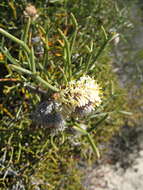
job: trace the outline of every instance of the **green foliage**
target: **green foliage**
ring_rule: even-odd
[[[109,55],[110,45],[114,39],[114,35],[110,30],[113,26],[117,29],[123,25],[124,18],[120,15],[116,3],[112,0],[93,0],[51,1],[47,4],[43,1],[35,1],[38,17],[34,19],[30,17],[25,18],[23,14],[27,1],[18,1],[1,2],[0,6],[4,11],[0,12],[0,17],[3,18],[0,24],[0,32],[1,36],[0,49],[2,57],[0,65],[6,70],[5,79],[1,80],[3,82],[1,96],[1,113],[0,129],[1,133],[0,138],[1,145],[0,176],[0,184],[1,188],[13,189],[17,187],[23,189],[36,189],[36,187],[43,189],[59,190],[74,189],[78,190],[83,189],[80,180],[81,172],[79,169],[79,165],[82,160],[91,162],[99,158],[100,154],[97,147],[100,143],[108,141],[116,131],[118,131],[123,122],[123,116],[125,112],[126,102],[124,95],[125,92],[119,87],[116,76],[112,71],[111,59]],[[42,128],[31,121],[29,116],[38,102],[44,99],[38,93],[38,87],[46,93],[46,98],[51,98],[54,92],[59,92],[60,87],[67,84],[70,80],[77,80],[84,75],[89,75],[99,82],[102,88],[103,96],[101,106],[97,108],[93,114],[78,120],[72,116],[66,123],[68,127],[65,131],[52,136],[46,128]],[[87,130],[81,128],[81,124],[88,126]],[[34,94],[29,88],[34,89]]]

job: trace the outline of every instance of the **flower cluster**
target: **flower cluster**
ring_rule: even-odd
[[[64,120],[72,115],[74,115],[77,117],[81,117],[90,114],[95,108],[101,104],[101,90],[99,86],[95,80],[88,76],[82,76],[78,81],[74,80],[70,81],[67,86],[63,87],[61,87],[61,91],[57,94],[57,93],[53,95],[53,100],[48,101],[42,103],[38,105],[34,114],[33,115],[33,119],[36,123],[41,125],[53,131],[63,131],[65,128],[65,124]]]
[[[59,97],[57,101],[62,104],[63,109],[62,109],[66,114],[74,113],[81,116],[84,115],[86,115],[92,112],[95,108],[101,104],[101,90],[98,84],[95,80],[88,76],[82,76],[78,81],[74,80],[70,81],[68,85],[65,87],[61,88],[60,96]]]

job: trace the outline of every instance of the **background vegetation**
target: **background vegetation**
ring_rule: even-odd
[[[98,147],[109,140],[120,128],[124,124],[125,114],[129,114],[126,105],[126,92],[118,85],[117,77],[113,71],[112,60],[110,57],[110,50],[119,30],[123,27],[127,27],[128,23],[125,16],[124,11],[119,8],[117,2],[112,0],[92,0],[88,1],[84,0],[46,1],[39,0],[34,1],[18,0],[12,0],[8,2],[4,1],[0,3],[0,27],[17,38],[15,39],[7,33],[1,32],[0,40],[0,97],[0,115],[1,119],[0,124],[0,144],[1,148],[0,157],[0,189],[30,189],[72,190],[74,189],[79,190],[83,189],[81,182],[82,173],[81,166],[83,162],[91,163],[97,159],[97,155],[93,150],[87,138],[86,134],[82,134],[74,130],[72,126],[77,126],[83,124],[87,126],[91,129],[90,136]],[[77,79],[86,74],[97,80],[102,87],[103,95],[103,104],[90,116],[78,121],[74,118],[69,119],[66,124],[68,127],[63,133],[59,133],[53,136],[45,128],[41,128],[31,121],[30,116],[38,103],[48,98],[53,94],[54,88],[57,88],[66,83],[66,80]],[[24,11],[28,4],[31,3],[37,8],[37,17],[32,16],[26,17]],[[39,87],[46,92],[46,97],[38,93]],[[72,77],[66,69],[68,62],[72,70]],[[44,80],[37,80],[37,76],[41,77]],[[36,67],[36,74],[33,72]],[[34,88],[27,88],[28,85]],[[100,153],[104,150],[99,149]],[[70,53],[68,58],[68,49]],[[33,73],[29,75],[28,71]],[[20,43],[17,39],[21,39]]]

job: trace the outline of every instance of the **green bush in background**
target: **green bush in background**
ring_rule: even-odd
[[[1,168],[0,173],[0,183],[1,189],[39,189],[64,190],[83,189],[80,178],[83,174],[79,164],[83,162],[92,162],[98,159],[102,151],[98,148],[102,143],[107,142],[120,128],[123,123],[124,118],[124,114],[128,114],[126,107],[125,91],[120,88],[116,76],[113,71],[110,55],[110,48],[116,37],[116,32],[126,24],[126,19],[120,11],[116,2],[112,0],[92,0],[88,1],[84,0],[60,1],[12,1],[0,3],[0,19],[1,17],[0,30],[1,37],[0,46],[1,87],[0,114],[1,118],[0,125],[0,140],[1,144],[0,163]],[[52,101],[61,90],[72,81],[78,81],[83,76],[89,76],[93,79],[98,82],[102,89],[102,102],[100,106],[95,108],[93,113],[81,118],[70,115],[66,122],[66,127],[65,131],[53,134],[48,129],[37,124],[31,120],[31,115],[37,107],[37,103],[49,100]],[[86,129],[81,127],[86,125]],[[32,6],[27,3],[32,3]],[[31,7],[31,10],[26,7]]]

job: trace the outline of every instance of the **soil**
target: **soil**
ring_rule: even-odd
[[[95,164],[92,168],[88,168],[86,172],[86,176],[84,180],[84,185],[85,189],[90,190],[128,190],[126,189],[133,190],[143,190],[143,126],[133,127],[124,126],[119,135],[113,138],[109,146],[110,146],[110,152],[104,156],[100,162]]]

